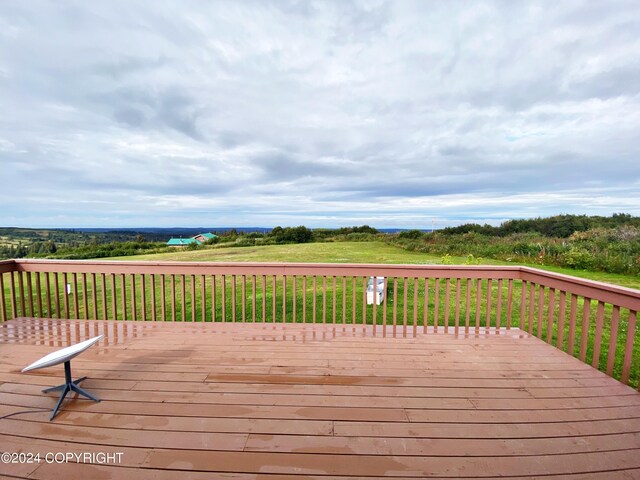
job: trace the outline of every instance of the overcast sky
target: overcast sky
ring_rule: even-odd
[[[386,227],[436,227],[472,221],[495,223],[508,219],[567,213],[606,214],[625,212],[640,215],[640,3],[636,1],[506,1],[502,2],[416,1],[217,1],[0,1],[0,226],[69,226],[333,226],[365,224]]]

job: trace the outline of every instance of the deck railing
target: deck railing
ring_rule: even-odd
[[[445,266],[423,265],[210,263],[10,260],[0,262],[0,319],[4,321],[18,317],[160,321],[269,322],[329,323],[355,326],[369,325],[382,335],[411,335],[419,331],[461,334],[493,334],[514,333],[516,328],[536,336],[627,384],[637,386],[640,375],[640,349],[634,348],[638,342],[637,312],[640,308],[640,291],[526,267],[510,266]],[[367,283],[371,277],[384,277],[384,301],[367,303]]]

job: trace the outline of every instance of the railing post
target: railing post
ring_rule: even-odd
[[[0,273],[0,315],[3,323],[7,321],[7,315],[5,303],[4,280],[4,273]]]

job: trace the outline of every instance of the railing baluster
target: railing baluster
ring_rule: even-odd
[[[397,308],[398,286],[398,278],[394,276],[393,297],[393,308],[392,312],[393,330],[393,334],[395,338],[397,323]]]
[[[527,282],[523,280],[521,283],[521,298],[520,319],[520,323],[519,327],[521,331],[526,332],[526,304],[527,306],[526,300]]]
[[[201,322],[206,322],[207,305],[206,288],[206,275],[200,275],[201,289]]]
[[[346,325],[346,309],[347,287],[347,277],[343,275],[343,285],[342,306],[342,323]]]
[[[616,354],[618,339],[619,324],[620,308],[617,306],[613,306],[611,319],[610,338],[609,347],[607,357],[607,362],[606,373],[611,376],[613,375],[613,371],[616,358]]]
[[[332,301],[333,299],[332,306],[333,310],[332,315],[333,319],[332,317],[333,324],[336,324],[336,317],[337,311],[336,313],[337,306],[336,302],[337,290],[337,281],[336,276],[333,276],[333,296]],[[294,296],[295,294],[295,289],[294,291]]]
[[[532,336],[534,331],[533,326],[534,321],[535,303],[536,284],[530,281],[529,296],[529,318],[528,333]]]
[[[111,285],[112,307],[112,314],[113,320],[117,320],[117,303],[116,278],[114,273],[110,273]]]
[[[569,334],[567,352],[568,353],[573,356],[575,355],[575,338],[577,307],[577,299],[576,295],[570,294],[570,303]]]
[[[161,322],[167,322],[166,305],[166,278],[165,274],[160,274],[160,284],[161,306]]]
[[[11,308],[12,318],[18,318],[17,307],[16,291],[15,282],[15,272],[10,272],[10,277],[9,275],[10,283]]]
[[[242,277],[241,293],[242,299],[241,309],[242,311],[242,322],[246,322],[246,275],[243,274]]]
[[[368,277],[362,277],[363,283],[362,304],[362,324],[364,327],[367,323],[367,303],[366,294]]]
[[[126,289],[126,278],[125,273],[121,274],[121,292],[122,310],[123,320],[127,320],[127,310]]]
[[[31,317],[35,317],[34,301],[33,297],[32,284],[32,279],[31,272],[26,272],[28,295],[29,316]],[[74,275],[74,281],[75,279],[75,273]]]
[[[135,274],[129,274],[130,281],[131,293],[131,300],[132,320],[137,322],[137,302],[136,287],[136,283]]]
[[[507,318],[506,329],[509,330],[511,329],[512,317],[513,291],[513,280],[509,278],[508,282],[507,301]]]
[[[89,318],[89,316],[88,295],[87,294],[88,289],[87,288],[87,278],[86,273],[82,273],[82,287],[83,307],[84,309],[83,316],[84,320]]]
[[[183,275],[181,275],[181,320],[182,322],[186,322],[186,302],[187,304],[186,297],[186,277],[183,273]]]
[[[470,321],[471,295],[472,285],[472,279],[467,277],[466,282],[466,292],[465,311],[466,309],[465,316],[465,335],[469,335]]]
[[[282,323],[286,323],[286,314],[287,286],[287,276],[283,274],[283,278],[282,282],[283,286],[282,293]]]
[[[404,276],[403,281],[403,334],[406,335],[407,325],[407,318],[408,296],[408,278]]]
[[[75,317],[76,319],[80,319],[79,307],[80,300],[79,296],[78,281],[77,274],[73,272],[72,276],[74,297],[74,309]]]
[[[445,278],[445,309],[444,328],[444,332],[448,334],[449,324],[450,299],[450,278]]]
[[[492,305],[492,279],[487,279],[486,306],[486,313],[485,326],[486,332],[490,330],[491,315]]]
[[[152,305],[151,316],[151,321],[153,322],[157,321],[157,312],[156,289],[156,275],[152,273],[150,277],[151,285],[151,301]],[[164,318],[164,311],[163,316]]]
[[[376,281],[377,283],[377,278],[374,274],[373,279],[373,291],[372,296],[373,302],[372,306],[373,316],[372,314],[373,319],[372,321],[374,336],[376,332],[377,322],[377,286]]]
[[[429,278],[424,278],[424,294],[423,317],[423,333],[427,334],[428,324],[428,314],[429,292]],[[385,291],[385,297],[386,295],[386,289]]]
[[[121,272],[120,277],[120,283],[122,284],[120,290],[120,300],[122,303],[122,320],[127,320],[127,284],[125,274]]]
[[[212,303],[212,322],[216,322],[217,315],[216,282],[216,278],[215,274],[211,274],[212,297],[211,295]]]
[[[265,323],[266,321],[266,294],[267,296],[266,287],[266,275],[262,275],[262,322]]]
[[[313,277],[313,294],[312,311],[313,323],[316,323],[316,307],[317,287],[317,280],[315,274]]]
[[[232,322],[235,323],[236,321],[236,305],[237,301],[236,292],[236,275],[232,275],[231,278],[231,283],[232,291],[231,296],[232,318]]]
[[[27,316],[25,300],[24,281],[22,272],[17,272],[19,292],[20,301],[21,309],[21,316]]]
[[[352,280],[352,324],[356,325],[356,281],[357,283],[356,277],[353,277]]]
[[[414,277],[413,281],[414,281],[413,304],[414,308],[413,309],[413,334],[415,338],[417,332],[418,312],[419,295],[418,291],[419,283],[419,279]]]
[[[292,323],[297,323],[297,275],[293,275],[292,284]]]
[[[327,288],[326,275],[323,275],[323,289],[322,298],[323,302],[322,311],[322,323],[326,325],[326,306]]]
[[[438,333],[439,315],[439,301],[440,279],[436,277],[435,281],[434,298],[434,313],[433,317],[434,321],[434,333]]]
[[[496,333],[500,333],[501,326],[502,304],[502,279],[498,279],[497,290],[497,297],[496,314],[496,318],[495,323]]]
[[[101,283],[102,313],[102,320],[108,320],[107,311],[107,292],[106,277],[105,273],[101,273]]]
[[[196,322],[196,276],[192,274],[190,280],[191,282],[191,301],[187,303],[191,304],[191,322]],[[182,304],[186,306],[187,302],[186,293],[184,289],[182,291]],[[187,278],[183,278],[182,281],[185,282]]]
[[[549,298],[547,307],[548,311],[547,325],[547,329],[546,342],[552,344],[553,327],[554,323],[555,307],[555,289],[551,288],[549,290]]]
[[[590,308],[591,298],[584,297],[583,312],[581,331],[581,339],[579,356],[580,360],[584,362],[586,358],[587,349],[588,341],[589,328],[590,314]]]
[[[475,329],[477,335],[481,325],[481,314],[482,306],[481,308],[482,286],[482,279],[477,279],[476,284],[476,308]]]
[[[222,297],[221,296],[222,316],[222,322],[226,322],[226,275],[223,274],[221,277],[222,285],[221,293]],[[266,296],[266,292],[263,286],[263,300]]]
[[[386,335],[387,320],[388,300],[387,294],[388,282],[388,278],[389,277],[385,276],[383,285],[384,291],[383,315],[383,335],[387,336]]]
[[[37,302],[38,314],[41,319],[43,317],[42,302],[42,292],[41,287],[40,272],[37,272],[35,278],[36,278],[36,282]]]
[[[147,319],[147,314],[146,316],[147,311],[146,294],[146,277],[145,273],[140,275],[141,283],[141,306],[142,320],[144,323]]]
[[[256,296],[257,280],[256,275],[252,275],[252,322],[255,323],[256,321]]]
[[[306,323],[306,315],[307,293],[307,278],[305,274],[303,277],[303,287],[302,285],[303,292],[303,296],[302,315],[302,323]]]
[[[96,273],[92,273],[91,275],[92,285],[92,297],[93,317],[94,319],[98,319],[98,309],[97,290],[97,286]],[[48,276],[47,278],[47,284],[48,282]]]
[[[621,378],[621,383],[629,384],[630,369],[632,363],[635,333],[637,317],[637,312],[631,310],[629,313],[628,327],[626,336],[624,357]]]
[[[543,333],[542,328],[544,311],[545,289],[544,285],[539,285],[538,292],[538,304],[537,327],[537,332],[536,336],[541,339],[543,338]]]
[[[277,292],[277,284],[276,275],[273,275],[272,278],[272,322],[276,323],[276,312]]]
[[[172,299],[171,303],[172,315],[172,322],[176,321],[177,312],[176,297],[176,282],[175,275],[171,273],[171,293]]]
[[[4,273],[0,273],[0,314],[2,321],[2,322],[6,322],[8,320],[7,315],[5,303],[4,280]]]
[[[63,292],[64,314],[64,318],[71,319],[71,314],[69,306],[69,291],[68,276],[66,272],[63,275]]]
[[[559,302],[558,325],[558,331],[556,347],[563,351],[564,339],[565,320],[566,306],[566,296],[565,292],[561,290],[559,293]]]
[[[196,321],[196,285],[196,276],[192,274],[190,277],[191,289],[190,296],[191,294],[191,299],[190,303],[191,307],[191,321],[194,322]]]
[[[459,334],[460,316],[460,308],[461,286],[461,278],[456,278],[456,295],[455,304],[456,302],[455,309],[455,325],[454,332],[456,336]]]
[[[604,316],[604,302],[598,302],[596,320],[596,328],[593,352],[592,365],[595,369],[599,367],[600,359],[600,353],[601,347],[603,326]]]

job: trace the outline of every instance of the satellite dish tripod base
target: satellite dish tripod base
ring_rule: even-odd
[[[65,376],[65,383],[58,386],[52,387],[42,390],[43,393],[46,393],[56,391],[63,391],[51,415],[50,420],[51,421],[55,418],[63,401],[68,393],[74,392],[96,402],[100,402],[100,399],[93,396],[77,385],[88,377],[85,376],[72,381],[70,359],[69,361],[64,362]]]

